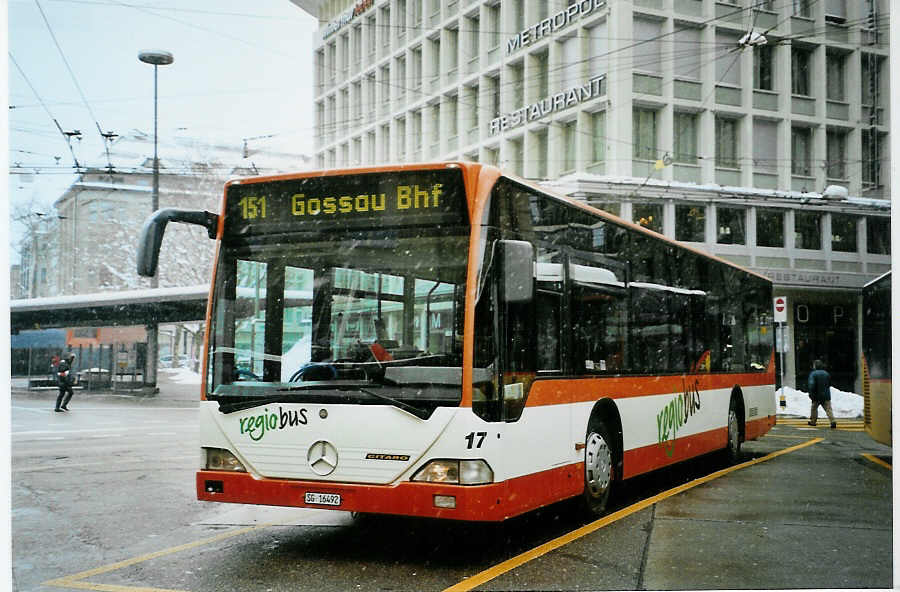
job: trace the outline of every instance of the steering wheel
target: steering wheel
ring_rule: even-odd
[[[337,370],[333,365],[321,363],[310,362],[305,364],[290,377],[290,382],[309,381],[332,380],[337,379]]]

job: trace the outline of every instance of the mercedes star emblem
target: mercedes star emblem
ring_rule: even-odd
[[[325,476],[331,474],[336,468],[338,461],[338,455],[336,447],[328,441],[320,440],[312,444],[308,450],[307,459],[310,466],[315,473],[321,476]]]

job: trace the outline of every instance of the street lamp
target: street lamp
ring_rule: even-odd
[[[158,66],[163,65],[170,65],[175,61],[172,53],[160,50],[145,50],[138,53],[138,58],[141,62],[153,65],[154,69],[154,147],[152,201],[151,214],[159,209],[159,166],[157,150],[158,139]],[[158,348],[158,324],[154,322],[147,326],[148,340],[146,367],[147,370],[144,383],[156,388]],[[151,287],[158,288],[158,275],[154,274],[151,278]]]

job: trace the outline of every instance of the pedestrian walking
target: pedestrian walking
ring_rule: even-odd
[[[823,407],[829,417],[831,429],[836,429],[836,424],[831,406],[830,385],[830,375],[824,368],[824,364],[821,360],[817,359],[813,363],[814,370],[809,374],[808,381],[808,392],[811,402],[810,419],[807,424],[811,426],[816,426],[819,406]]]
[[[72,369],[74,364],[75,354],[70,352],[59,364],[57,368],[57,374],[59,390],[59,394],[56,401],[55,411],[58,412],[68,411],[67,406],[74,393],[72,387],[75,381],[75,376]]]

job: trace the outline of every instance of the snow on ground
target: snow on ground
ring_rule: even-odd
[[[168,378],[173,382],[180,384],[195,384],[199,385],[201,381],[200,373],[194,372],[187,368],[161,368],[160,371],[168,373]]]
[[[775,399],[776,411],[778,415],[789,415],[805,417],[809,417],[811,404],[807,393],[789,387],[785,387],[776,391]],[[831,387],[831,401],[833,413],[836,418],[853,418],[862,417],[863,411],[863,396],[854,393],[850,393]],[[780,407],[780,395],[784,392],[787,407]],[[827,417],[825,411],[820,407],[818,413],[819,417]]]

